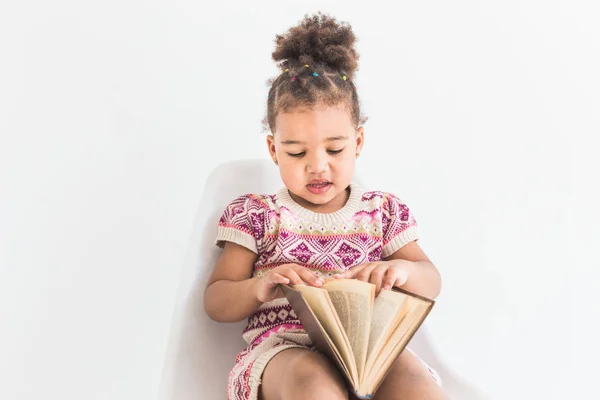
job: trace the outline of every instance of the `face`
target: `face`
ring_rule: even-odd
[[[271,158],[278,163],[282,180],[291,193],[292,198],[301,205],[314,211],[325,212],[334,212],[344,205],[348,197],[347,189],[353,178],[356,156],[362,149],[364,133],[362,127],[357,129],[352,122],[349,111],[341,107],[318,107],[311,110],[305,109],[279,114],[276,119],[276,132],[266,138]]]

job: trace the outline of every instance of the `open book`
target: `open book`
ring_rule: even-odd
[[[282,289],[289,302],[317,349],[327,356],[338,366],[351,390],[358,398],[371,398],[389,371],[394,361],[406,346],[432,308],[435,301],[395,288],[391,290],[382,290],[375,298],[375,285],[354,279],[332,279],[323,284],[320,288],[301,285],[282,285]]]

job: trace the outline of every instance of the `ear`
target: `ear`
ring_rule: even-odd
[[[356,153],[358,156],[362,150],[364,142],[364,129],[362,126],[357,129],[356,134]]]
[[[274,137],[272,134],[268,134],[270,135],[267,135],[266,140],[268,148],[269,153],[272,159],[275,163],[276,164],[278,164],[276,152]]]

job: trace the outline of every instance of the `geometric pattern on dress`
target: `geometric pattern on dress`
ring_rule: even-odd
[[[376,261],[377,256],[381,257],[382,238],[372,236],[364,232],[342,235],[301,235],[282,228],[279,232],[279,239],[275,245],[268,248],[260,259],[262,266],[257,264],[257,270],[262,270],[286,263],[295,263],[320,270],[331,271],[342,271],[365,262]]]
[[[242,362],[243,359],[251,354],[256,345],[251,344],[236,355],[235,366],[230,370],[227,388],[227,396],[229,400],[247,400],[250,398],[251,390],[249,383],[249,377],[255,361],[251,361],[246,366]]]
[[[289,304],[260,309],[248,318],[248,323],[246,327],[243,331],[243,334],[256,330],[253,334],[255,337],[260,335],[266,331],[283,324],[288,324],[301,325],[301,324],[292,308]]]
[[[276,235],[267,235],[263,240],[260,255],[256,267],[257,274],[263,276],[262,272],[285,263],[294,263],[311,267],[320,272],[327,271],[331,272],[345,270],[361,263],[377,261],[381,260],[383,242],[382,237],[384,232],[389,231],[387,237],[392,238],[409,226],[401,220],[406,220],[406,212],[400,214],[401,221],[395,221],[396,211],[391,214],[379,209],[379,211],[362,211],[362,216],[355,216],[352,221],[341,229],[349,231],[345,233],[321,235],[317,230],[314,234],[299,233],[287,227],[293,225],[293,221],[288,224],[282,223]],[[290,220],[289,213],[285,219]],[[404,207],[398,207],[404,212]]]

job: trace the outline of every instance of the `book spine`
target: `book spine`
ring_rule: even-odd
[[[367,394],[363,395],[358,393],[358,391],[355,391],[354,395],[359,399],[370,399],[374,396],[371,394]]]

